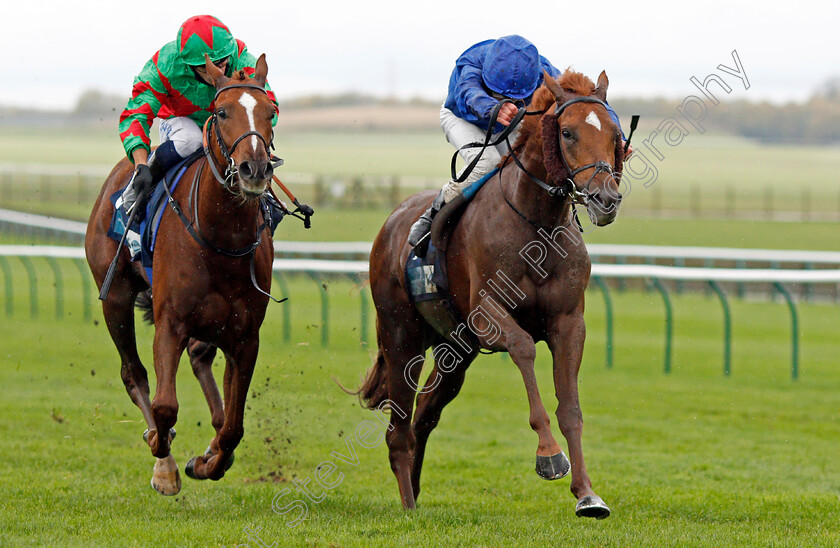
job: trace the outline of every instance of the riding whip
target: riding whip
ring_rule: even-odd
[[[630,127],[630,132],[624,146],[625,155],[629,148],[631,139],[633,134],[636,129],[638,122],[640,118],[640,115],[632,115]]]
[[[137,212],[140,208],[136,206],[141,200],[138,195],[137,199],[130,209],[130,213],[126,223],[125,230],[120,240],[114,257],[109,266],[100,291],[99,298],[101,300],[106,300],[114,277],[117,263],[128,232]],[[132,180],[130,184],[133,183],[133,177]]]
[[[290,214],[297,217],[296,212],[299,212],[303,214],[304,228],[308,229],[311,228],[311,222],[310,217],[315,214],[312,207],[306,204],[301,204],[288,188],[282,183],[276,175],[272,178],[284,192],[296,207],[297,208],[294,212],[290,212]]]

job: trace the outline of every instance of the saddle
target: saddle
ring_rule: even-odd
[[[447,239],[456,226],[466,208],[482,186],[498,172],[497,168],[492,171],[465,189],[462,194],[445,204],[434,218],[431,231],[431,239],[425,257],[420,258],[415,255],[414,250],[410,251],[405,267],[409,297],[425,320],[444,338],[452,340],[451,335],[464,321],[455,307],[450,295],[446,262]]]

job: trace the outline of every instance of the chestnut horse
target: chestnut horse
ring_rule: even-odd
[[[512,155],[505,158],[497,175],[483,185],[449,236],[445,251],[451,300],[460,317],[469,319],[448,335],[438,333],[426,322],[408,295],[405,268],[410,249],[406,241],[409,228],[436,196],[431,190],[408,198],[388,218],[373,244],[370,262],[370,282],[377,313],[378,354],[359,391],[366,408],[392,407],[387,442],[391,467],[396,477],[403,506],[412,510],[420,490],[420,476],[428,437],[438,423],[443,408],[459,393],[467,368],[481,349],[507,351],[523,377],[530,411],[529,422],[538,435],[537,472],[544,479],[557,479],[572,470],[571,491],[577,497],[576,515],[605,519],[611,511],[593,490],[585,466],[581,442],[582,420],[577,383],[585,337],[584,292],[590,276],[590,260],[574,216],[574,202],[586,204],[590,219],[600,226],[613,222],[621,199],[618,183],[624,157],[620,131],[610,118],[604,105],[609,80],[602,71],[597,85],[581,74],[568,71],[556,81],[546,74],[544,83],[535,94],[530,108],[546,110],[524,119]],[[534,369],[537,341],[545,341],[552,352],[558,424],[568,444],[570,464],[551,432],[550,421],[539,395]],[[436,362],[424,387],[419,388],[413,420],[412,415],[421,367],[412,367],[431,345]]]
[[[185,468],[188,477],[220,480],[233,460],[233,452],[243,436],[243,410],[259,347],[259,332],[267,307],[273,257],[271,234],[265,228],[259,197],[268,189],[272,176],[269,147],[271,142],[274,107],[265,90],[267,67],[264,55],[259,58],[253,79],[241,71],[228,78],[208,60],[205,66],[217,89],[214,112],[205,125],[205,156],[189,166],[172,195],[183,208],[182,218],[169,206],[162,216],[153,262],[154,365],[157,383],[154,399],[150,404],[147,373],[137,353],[133,311],[138,295],[150,288],[140,262],[131,262],[128,252],[122,248],[108,297],[102,303],[105,322],[121,358],[121,376],[130,397],[139,408],[149,428],[143,436],[157,459],[151,485],[163,495],[173,495],[180,491],[180,477],[170,447],[177,418],[176,373],[181,355],[188,347],[191,364],[209,405],[216,434],[205,454],[192,459]],[[110,173],[95,204],[88,225],[85,244],[87,258],[97,284],[101,288],[118,244],[106,235],[114,209],[108,197],[128,183],[133,165],[125,158]],[[218,346],[226,357],[223,403],[210,368]]]

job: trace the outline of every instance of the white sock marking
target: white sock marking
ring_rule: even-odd
[[[251,131],[256,131],[254,117],[254,107],[258,104],[255,98],[247,92],[243,92],[239,99],[239,103],[245,108]],[[257,137],[252,135],[251,140],[252,147],[255,152],[257,149]]]
[[[595,127],[600,131],[601,129],[601,124],[600,120],[594,111],[590,111],[589,115],[586,117],[585,122]]]

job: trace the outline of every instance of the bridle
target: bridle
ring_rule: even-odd
[[[562,141],[558,135],[557,145],[559,153],[559,159],[566,177],[557,185],[550,185],[529,172],[519,160],[509,142],[510,156],[516,164],[532,181],[545,190],[550,196],[560,198],[565,202],[570,196],[574,202],[584,206],[588,205],[590,196],[589,188],[597,175],[604,172],[614,176],[618,171],[618,166],[615,167],[605,161],[600,161],[588,164],[572,169],[567,162],[563,148]],[[593,103],[608,108],[604,102],[594,97],[583,96],[571,99],[561,104],[557,103],[553,114],[544,119],[544,123],[554,123],[570,105],[581,103]],[[574,181],[575,175],[592,168],[596,168],[582,190],[578,190]],[[539,114],[546,114],[542,110]]]
[[[259,208],[264,221],[257,227],[254,242],[238,249],[228,249],[220,247],[209,241],[204,235],[199,224],[198,198],[200,181],[203,171],[204,164],[209,165],[214,177],[227,191],[235,194],[232,188],[237,169],[231,156],[237,145],[246,137],[255,136],[261,140],[270,158],[275,159],[269,152],[273,146],[273,130],[271,140],[267,142],[258,131],[248,131],[237,138],[228,149],[218,129],[217,115],[215,111],[212,116],[206,121],[203,130],[203,150],[205,163],[200,165],[195,171],[189,196],[193,212],[192,221],[184,214],[165,180],[163,185],[168,198],[169,204],[192,238],[203,247],[209,249],[218,254],[233,258],[249,257],[250,275],[253,287],[262,294],[279,303],[287,299],[278,300],[258,286],[255,273],[255,259],[256,251],[261,244],[263,231],[267,228],[271,213],[269,205],[261,198]],[[210,149],[207,138],[210,128],[214,128],[217,143],[228,164],[224,178],[218,171],[215,158]],[[234,88],[251,88],[267,93],[263,87],[253,84],[244,83],[228,85],[219,89],[214,97],[214,103],[221,92]],[[281,159],[276,159],[275,166],[283,164]]]
[[[238,170],[232,155],[238,145],[248,137],[255,136],[261,141],[269,157],[275,162],[271,165],[275,168],[282,164],[282,160],[273,157],[270,151],[274,149],[273,140],[273,130],[268,142],[261,133],[254,130],[248,131],[237,137],[229,147],[225,143],[220,132],[217,112],[214,110],[213,114],[206,121],[203,130],[203,143],[204,153],[215,179],[228,191],[234,193],[232,189]],[[217,167],[215,158],[210,149],[208,135],[212,131],[215,137],[217,145],[226,162],[224,178]],[[221,93],[234,88],[242,88],[255,89],[267,95],[265,88],[256,84],[244,83],[228,85],[218,89],[215,95],[213,103],[215,104]]]
[[[573,198],[575,202],[584,205],[588,205],[589,201],[589,188],[596,176],[600,173],[605,172],[613,176],[616,172],[619,166],[614,167],[610,164],[604,161],[600,161],[584,165],[573,170],[570,168],[566,159],[562,143],[562,139],[558,139],[558,144],[560,160],[565,171],[568,175],[563,183],[569,185],[569,193]],[[562,105],[556,104],[555,110],[553,116],[559,119],[562,114],[569,106],[579,103],[593,103],[603,106],[606,111],[607,109],[606,103],[594,97],[583,96],[574,98],[563,103]],[[590,168],[595,168],[595,170],[581,191],[577,190],[574,180],[576,175]]]

